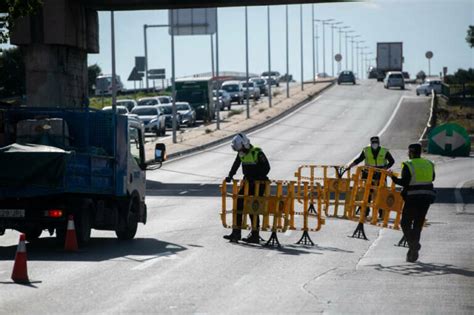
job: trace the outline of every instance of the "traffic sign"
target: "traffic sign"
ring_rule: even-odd
[[[148,71],[148,79],[165,79],[166,77],[165,73],[165,69],[151,69],[149,70]]]
[[[134,67],[131,72],[127,80],[128,81],[141,81],[143,77],[144,74],[139,72],[138,71],[136,67]]]
[[[446,123],[435,128],[428,134],[428,153],[449,156],[469,156],[471,145],[469,135],[466,130],[466,129],[459,125],[454,123]]]
[[[427,59],[431,59],[433,56],[433,52],[432,51],[428,51],[425,53],[425,56]]]
[[[217,27],[217,8],[196,8],[194,9],[181,9],[169,10],[168,18],[169,24],[173,24],[169,29],[169,35],[211,35],[216,33]]]
[[[136,56],[135,59],[135,68],[140,72],[144,72],[145,70],[145,57],[140,56]]]
[[[340,62],[342,59],[342,55],[340,54],[336,54],[335,57],[335,61]]]

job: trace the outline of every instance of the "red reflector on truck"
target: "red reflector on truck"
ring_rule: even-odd
[[[62,217],[63,213],[63,211],[59,209],[51,209],[47,211],[47,215],[48,217],[57,218]]]

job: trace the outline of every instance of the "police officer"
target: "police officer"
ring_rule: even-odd
[[[394,164],[394,160],[392,156],[389,151],[385,148],[380,146],[380,140],[378,136],[374,136],[370,138],[371,145],[364,148],[359,157],[354,160],[348,167],[348,169],[353,167],[365,160],[365,165],[368,166],[380,168],[384,169],[388,169]]]
[[[259,181],[268,180],[267,174],[270,172],[270,165],[265,155],[261,149],[252,145],[244,133],[239,133],[233,138],[231,146],[234,151],[238,152],[237,155],[226,180],[227,182],[231,182],[238,169],[242,164],[242,171],[244,176],[244,180],[247,180],[249,184],[249,194],[253,194],[255,189],[255,180]],[[231,234],[223,236],[224,238],[235,242],[241,239],[241,230],[243,215],[242,216],[243,206],[243,199],[239,198],[237,202],[237,228],[234,228]],[[256,219],[256,230],[252,230],[249,236],[241,240],[249,243],[259,243],[260,238],[258,229],[259,227],[259,215],[251,216],[252,224]],[[264,195],[265,185],[260,185],[258,195]],[[243,188],[239,191],[239,195],[243,195],[244,191]]]
[[[410,160],[403,162],[402,167],[402,177],[400,179],[393,175],[391,176],[393,181],[398,185],[403,186],[402,195],[405,202],[402,214],[401,225],[405,238],[409,246],[406,258],[407,262],[414,262],[418,259],[420,247],[420,236],[427,212],[431,203],[433,203],[435,198],[435,192],[433,186],[433,182],[435,178],[435,171],[433,162],[421,157],[421,145],[418,143],[408,145],[408,153]]]
[[[380,147],[380,139],[377,135],[370,138],[370,146],[365,147],[361,153],[347,168],[347,170],[357,165],[363,161],[365,161],[365,165],[368,166],[384,169],[389,169],[395,163],[394,159],[388,150],[384,147]],[[373,178],[376,182],[380,177],[379,173],[375,173]],[[379,209],[379,217],[382,218],[383,214],[382,209]],[[365,172],[362,175],[364,179],[368,176]],[[370,211],[368,208],[365,215],[368,216]],[[371,199],[371,196],[369,196],[369,203]]]

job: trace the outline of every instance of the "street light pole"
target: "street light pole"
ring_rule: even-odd
[[[300,41],[301,59],[301,89],[303,92],[304,88],[304,69],[303,50],[303,6],[304,5],[300,4]]]
[[[147,24],[145,24],[143,25],[144,31],[144,46],[145,64],[145,82],[146,90],[148,90],[148,60],[147,41]]]
[[[248,10],[246,5],[245,8],[245,35],[246,55],[246,80],[247,96],[246,103],[247,119],[251,118],[250,117],[250,113],[249,110],[250,106],[249,102],[250,98],[249,91],[249,63],[248,42]],[[218,93],[217,96],[219,95]]]
[[[322,23],[323,33],[322,42],[323,40],[323,73],[326,73],[325,50],[325,25],[330,23],[327,23],[334,20],[332,19],[321,20],[319,19],[315,19],[314,21],[320,22]]]
[[[352,72],[356,72],[354,70],[354,43],[357,41],[353,40],[358,37],[360,37],[360,35],[354,35],[352,36],[348,36],[352,39],[350,40],[351,44],[351,68]]]
[[[318,25],[316,24],[317,25],[313,25],[316,29],[315,28],[316,50],[316,72],[319,73],[319,40],[318,29]]]
[[[116,111],[116,97],[117,93],[116,78],[116,70],[115,49],[115,30],[114,15],[114,11],[111,11],[111,51],[112,57],[111,55],[112,63],[112,109],[115,113]]]
[[[364,79],[364,76],[366,69],[364,66],[363,57],[364,59],[364,54],[365,54],[364,50],[370,48],[367,46],[365,46],[360,48],[361,50],[361,67],[360,71],[361,75],[361,79]]]
[[[317,83],[315,81],[316,72],[315,74],[315,39],[314,20],[314,4],[312,4],[312,53],[313,71],[313,84]]]
[[[342,55],[342,33],[344,32],[343,29],[346,29],[350,27],[348,26],[340,26],[342,27],[338,27],[339,31],[339,54]],[[338,73],[342,72],[341,71],[341,62],[338,62]],[[344,58],[347,58],[347,56],[344,56]]]
[[[289,75],[289,34],[288,11],[288,5],[286,5],[286,94],[288,99],[290,97],[289,80],[290,82]]]
[[[334,69],[334,33],[334,29],[338,27],[335,26],[342,23],[343,22],[332,22],[334,23],[329,23],[331,26],[331,58],[332,74],[333,78],[335,76]]]
[[[268,87],[268,88],[269,107],[272,107],[272,103],[271,86],[271,50],[270,23],[270,6],[267,6],[267,22],[268,42],[268,83],[267,81]]]

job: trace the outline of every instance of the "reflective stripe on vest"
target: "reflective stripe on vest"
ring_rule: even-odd
[[[434,170],[434,166],[432,162],[426,159],[420,158],[414,158],[416,159],[409,160],[403,163],[402,167],[408,167],[411,177],[410,181],[409,186],[414,186],[431,185],[433,181]]]
[[[240,157],[240,154],[239,156],[242,164],[245,165],[253,165],[257,164],[259,151],[260,153],[261,151],[261,149],[257,147],[252,147],[249,151],[248,153],[243,156]]]
[[[379,167],[384,167],[386,164],[386,155],[388,151],[385,148],[381,147],[378,153],[377,158],[375,158],[372,152],[372,150],[370,146],[369,146],[365,148],[364,147],[365,164],[366,166]]]

